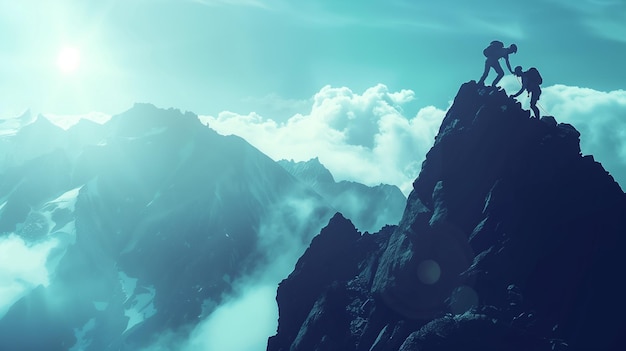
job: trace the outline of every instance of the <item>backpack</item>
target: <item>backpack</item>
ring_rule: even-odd
[[[494,58],[499,57],[501,53],[504,46],[503,42],[496,40],[495,40],[491,42],[489,46],[484,49],[483,52],[484,56],[488,58]]]
[[[531,67],[526,73],[526,75],[527,81],[529,86],[537,86],[541,85],[543,81],[541,76],[539,72],[535,67]]]

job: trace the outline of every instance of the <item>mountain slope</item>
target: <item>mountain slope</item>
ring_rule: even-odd
[[[406,199],[398,187],[385,184],[370,187],[359,183],[347,181],[335,182],[334,177],[319,161],[319,159],[315,158],[305,162],[298,162],[283,160],[277,162],[295,177],[308,185],[318,193],[339,212],[352,221],[359,230],[372,233],[391,223],[396,223],[400,220],[405,205]]]
[[[299,267],[348,265],[340,271],[317,269],[309,271],[295,269],[278,287],[279,321],[278,333],[269,340],[267,350],[504,350],[619,350],[625,342],[626,323],[621,317],[626,309],[615,286],[625,267],[621,258],[626,245],[626,195],[615,181],[592,156],[581,156],[578,132],[569,124],[557,124],[554,118],[529,119],[529,113],[505,93],[470,82],[462,85],[440,128],[407,201],[406,209],[399,224],[370,236],[351,236],[350,223],[337,217],[313,240],[319,242],[326,236],[324,247],[312,244],[298,262]],[[314,279],[324,285],[308,296],[299,285]],[[345,246],[344,255],[325,257],[320,253],[337,245]],[[296,296],[304,300],[295,308],[291,302]]]
[[[3,137],[3,146],[8,150],[21,150],[0,171],[0,243],[18,243],[26,251],[39,254],[47,271],[43,277],[12,278],[20,293],[0,321],[0,349],[93,350],[136,350],[147,346],[161,335],[176,334],[183,338],[200,322],[218,308],[235,283],[261,274],[277,260],[299,255],[303,244],[326,223],[335,211],[316,192],[297,180],[276,163],[239,137],[221,135],[201,124],[195,115],[174,110],[162,110],[146,104],[139,104],[102,125],[85,120],[65,131],[40,118],[14,135]]]

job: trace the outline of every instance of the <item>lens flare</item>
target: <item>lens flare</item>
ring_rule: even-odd
[[[439,265],[436,261],[428,259],[420,262],[417,268],[417,272],[419,280],[424,284],[429,285],[435,284],[440,279],[441,273],[441,269]]]

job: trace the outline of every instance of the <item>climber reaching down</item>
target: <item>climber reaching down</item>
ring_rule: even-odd
[[[535,118],[539,119],[540,115],[539,110],[537,106],[537,102],[542,92],[540,86],[542,83],[542,78],[538,70],[534,67],[532,67],[526,71],[523,71],[521,66],[516,66],[514,72],[515,76],[521,77],[522,85],[519,91],[510,96],[514,98],[518,96],[525,90],[530,94],[530,106]]]

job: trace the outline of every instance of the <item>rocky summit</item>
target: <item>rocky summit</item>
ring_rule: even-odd
[[[590,155],[581,155],[579,133],[572,125],[557,122],[551,115],[536,120],[504,91],[482,86],[472,81],[462,85],[443,122],[410,193],[403,216],[397,225],[385,227],[375,234],[362,234],[344,217],[337,214],[312,242],[290,275],[278,286],[279,323],[277,334],[269,338],[267,350],[416,351],[481,350],[619,350],[626,344],[626,307],[621,282],[624,270],[623,252],[626,248],[626,195],[610,174]]]

